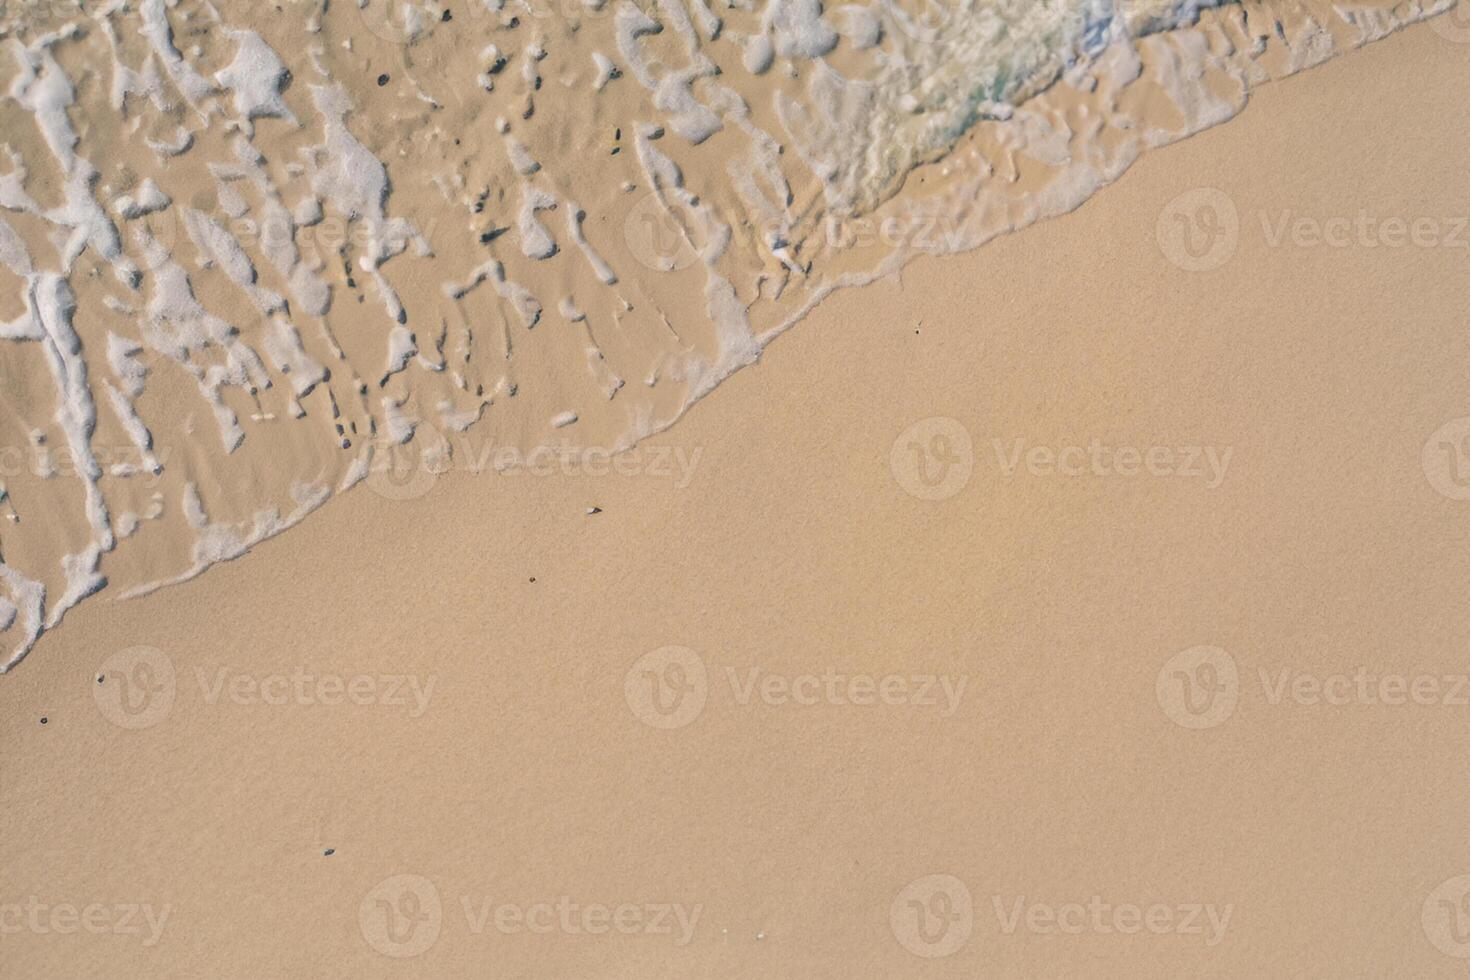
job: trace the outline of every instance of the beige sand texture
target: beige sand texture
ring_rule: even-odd
[[[675,426],[606,470],[588,459],[542,476],[445,474],[414,500],[356,490],[287,533],[191,582],[134,601],[85,603],[0,685],[0,973],[7,977],[863,978],[1461,976],[1470,953],[1470,844],[1465,840],[1470,551],[1470,357],[1465,106],[1470,32],[1425,24],[1256,94],[1241,118],[1150,156],[1077,212],[961,256],[918,260],[899,277],[836,295]]]

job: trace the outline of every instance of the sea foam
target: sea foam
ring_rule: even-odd
[[[398,498],[423,494],[469,436],[523,458],[541,447],[623,449],[669,425],[834,289],[890,274],[915,254],[959,251],[1075,207],[1148,150],[1232,117],[1253,89],[1448,8],[1446,0],[1348,4],[1293,0],[1231,4],[1097,0],[888,0],[826,5],[817,0],[524,0],[259,4],[114,0],[101,5],[22,5],[0,14],[0,88],[10,109],[0,143],[0,671],[16,664],[78,602],[97,593],[134,597],[194,576],[299,522],[335,494],[366,485]]]

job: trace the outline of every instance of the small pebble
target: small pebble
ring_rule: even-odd
[[[390,80],[390,76],[385,73],[379,75],[377,79],[377,85],[380,87],[386,86]]]

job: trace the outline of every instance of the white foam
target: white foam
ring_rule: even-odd
[[[962,249],[1078,205],[1151,145],[1170,142],[1239,111],[1247,90],[1448,4],[1410,0],[1394,11],[1323,8],[1286,21],[1257,6],[1188,27],[1199,6],[1188,1],[1146,17],[1133,7],[1091,0],[1036,4],[976,1],[927,23],[886,0],[824,7],[816,0],[725,3],[731,31],[705,0],[619,0],[612,18],[586,17],[574,31],[488,3],[499,47],[436,31],[438,6],[411,8],[407,45],[384,49],[354,10],[281,11],[324,39],[300,51],[230,25],[230,12],[191,0],[113,0],[75,26],[8,47],[16,63],[8,94],[35,132],[0,150],[0,263],[23,283],[0,338],[37,347],[53,388],[32,416],[39,477],[81,480],[79,517],[50,543],[32,538],[11,554],[49,553],[50,567],[0,567],[0,628],[13,662],[74,604],[103,586],[109,552],[121,539],[153,539],[144,520],[186,525],[196,539],[184,571],[122,564],[125,596],[184,579],[290,526],[332,493],[361,483],[380,449],[412,442],[426,460],[448,452],[442,432],[467,432],[484,420],[545,445],[547,416],[560,441],[600,440],[622,448],[670,424],[833,289],[890,273],[914,252]],[[903,242],[839,262],[818,229],[833,214],[948,220],[954,226],[931,245]],[[116,488],[162,468],[154,437],[186,443],[145,514]],[[395,83],[373,103],[355,106],[332,73],[381,70],[389,50]],[[419,196],[394,194],[394,181],[411,191],[431,186],[454,218],[413,211],[445,245],[437,255],[405,211]],[[94,392],[132,448],[129,459],[96,458]],[[1138,79],[1176,115],[1130,116],[1119,96]],[[177,411],[179,392],[153,398],[148,387],[163,374],[194,386],[209,412]],[[1089,97],[1067,113],[1031,97],[1056,80]],[[915,166],[944,158],[923,193],[890,198]],[[91,146],[97,111],[118,113],[121,147]],[[75,85],[60,65],[95,62],[98,82]],[[199,445],[206,413],[214,418],[225,454]],[[554,329],[525,338],[549,301],[560,315]],[[945,158],[960,136],[979,125],[981,139]],[[64,452],[80,461],[73,476],[48,462]],[[288,66],[320,82],[294,93]],[[1027,167],[1050,175],[1028,190],[1017,179]],[[89,280],[106,263],[124,288]],[[761,80],[728,81],[738,59]],[[623,69],[637,86],[605,91]],[[274,141],[254,145],[256,120]]]
[[[247,124],[258,118],[276,118],[295,124],[296,119],[282,97],[289,75],[286,65],[255,31],[238,30],[228,32],[238,45],[233,62],[214,76],[221,88],[232,91],[235,110]]]

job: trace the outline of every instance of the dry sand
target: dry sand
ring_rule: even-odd
[[[1470,847],[1464,839],[1467,660],[1468,501],[1447,462],[1470,408],[1466,213],[1470,47],[1423,26],[1258,93],[1242,118],[1151,156],[1078,212],[964,256],[916,262],[898,279],[838,295],[626,466],[625,475],[443,476],[425,497],[393,502],[362,488],[239,561],[146,599],[80,606],[0,688],[6,754],[0,766],[0,972],[12,977],[507,977],[1449,976],[1463,973]],[[1235,251],[1210,271],[1187,272],[1166,259],[1175,198],[1200,187],[1222,191],[1240,216]],[[1269,244],[1281,216],[1355,220],[1402,217],[1461,245],[1327,245]],[[1093,440],[1143,453],[1138,476],[1083,456]],[[1074,476],[1009,458],[1018,443],[1060,450]],[[114,685],[144,680],[155,671],[140,715],[119,713]],[[662,684],[662,715],[643,698],[650,677]]]

